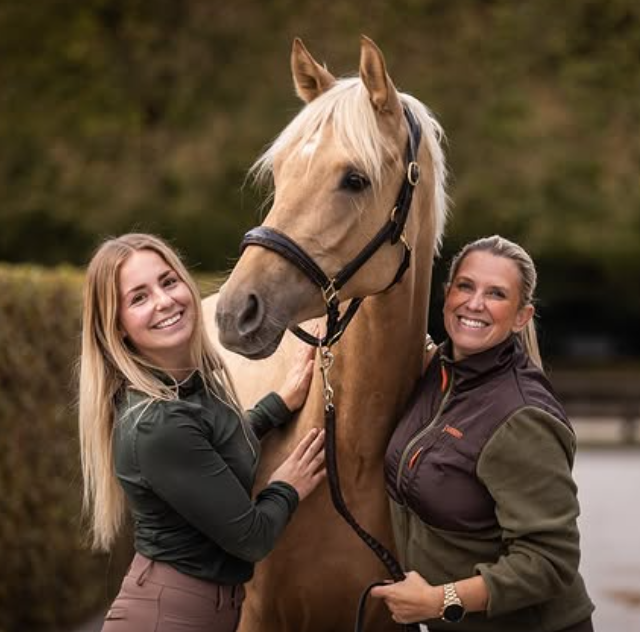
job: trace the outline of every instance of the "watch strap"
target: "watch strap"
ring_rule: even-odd
[[[443,584],[444,596],[441,618],[446,621],[451,622],[457,622],[464,618],[465,610],[461,600],[456,591],[455,583],[448,583],[444,585]]]

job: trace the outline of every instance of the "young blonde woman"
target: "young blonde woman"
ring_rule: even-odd
[[[105,242],[92,257],[85,280],[81,363],[79,424],[86,507],[92,519],[94,547],[109,550],[124,520],[126,500],[133,517],[136,555],[104,622],[104,632],[171,632],[188,629],[192,632],[231,632],[236,629],[244,593],[242,584],[251,578],[254,564],[270,552],[301,500],[311,493],[324,477],[323,432],[311,431],[272,476],[267,486],[252,500],[251,491],[260,450],[259,439],[271,429],[288,422],[307,396],[313,362],[311,350],[302,353],[278,394],[272,392],[245,415],[239,408],[230,378],[205,333],[197,288],[177,254],[162,239],[144,234],[128,234]]]
[[[460,632],[593,632],[591,617],[593,606],[577,567],[580,559],[577,489],[571,473],[576,447],[575,437],[564,411],[542,370],[533,321],[536,272],[530,256],[518,245],[497,235],[467,244],[452,262],[445,296],[444,323],[448,338],[438,349],[417,386],[411,403],[395,430],[386,453],[385,466],[396,543],[408,573],[405,581],[373,589],[372,596],[383,599],[398,623],[425,622],[430,631],[455,629]]]

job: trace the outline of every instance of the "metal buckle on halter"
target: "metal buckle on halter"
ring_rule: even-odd
[[[408,242],[406,233],[406,229],[404,229],[400,237],[400,241],[402,242],[405,247],[407,251],[412,252],[412,248],[410,244]]]
[[[329,285],[325,288],[321,288],[321,289],[325,303],[328,305],[332,304],[338,297],[338,291],[335,287],[334,282],[335,284],[335,279],[332,279]]]
[[[407,180],[412,186],[416,186],[418,184],[420,177],[420,168],[417,162],[413,161],[408,164],[407,169]]]

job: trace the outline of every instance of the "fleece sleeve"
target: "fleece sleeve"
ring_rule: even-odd
[[[571,585],[577,572],[580,554],[577,521],[579,510],[576,487],[571,471],[575,446],[574,434],[566,425],[548,413],[536,408],[526,408],[519,411],[506,421],[485,446],[478,463],[478,475],[495,499],[497,519],[502,529],[504,552],[495,563],[480,563],[474,568],[485,580],[489,592],[488,617],[494,616],[548,600]]]

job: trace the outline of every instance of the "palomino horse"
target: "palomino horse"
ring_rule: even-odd
[[[296,92],[307,104],[253,167],[258,176],[273,176],[275,191],[272,207],[263,225],[285,234],[303,248],[330,278],[352,260],[388,220],[407,170],[404,163],[409,134],[403,109],[408,109],[423,131],[416,160],[421,170],[402,241],[383,244],[339,292],[341,302],[353,297],[367,297],[341,341],[333,348],[336,360],[330,376],[335,393],[339,469],[345,501],[360,524],[389,548],[393,545],[382,471],[386,443],[422,369],[433,253],[439,245],[446,217],[445,168],[440,142],[441,128],[423,104],[411,96],[397,92],[387,74],[383,56],[374,43],[362,37],[359,78],[337,79],[316,62],[298,39],[294,42],[291,61]],[[302,503],[274,552],[258,565],[244,605],[241,632],[344,632],[353,629],[358,597],[366,585],[389,574],[334,510],[325,485]],[[286,328],[324,314],[323,294],[288,260],[258,245],[248,245],[219,295],[204,301],[211,334],[214,308],[220,342],[235,354],[225,354],[244,404],[249,404],[280,383],[297,343]],[[310,395],[296,422],[284,430],[274,431],[264,442],[258,489],[309,428],[323,425],[323,399],[321,381],[315,374]],[[399,630],[378,601],[370,604],[367,632]],[[389,289],[409,246],[413,253],[411,264],[400,282]]]

